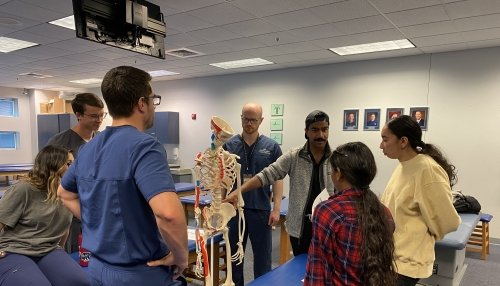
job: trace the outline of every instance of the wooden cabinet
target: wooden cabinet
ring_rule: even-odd
[[[179,112],[174,112],[166,111],[164,112],[155,112],[155,116],[154,123],[153,127],[145,131],[147,133],[157,138],[160,143],[165,144],[179,144]]]

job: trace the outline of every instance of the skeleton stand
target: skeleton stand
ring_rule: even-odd
[[[212,237],[217,232],[222,232],[225,241],[226,249],[226,260],[227,274],[224,286],[234,286],[232,279],[232,270],[231,261],[238,261],[239,265],[243,260],[244,251],[242,242],[245,229],[245,225],[243,209],[244,204],[240,189],[241,185],[240,174],[240,164],[236,161],[239,157],[222,149],[222,144],[232,135],[233,131],[231,127],[222,119],[214,116],[211,121],[213,133],[211,147],[200,153],[195,158],[196,164],[195,168],[196,184],[195,216],[196,226],[196,240],[197,262],[195,272],[199,277],[205,276],[205,285],[212,286],[213,269],[208,266],[213,264],[214,255],[212,255],[210,264],[208,262],[208,258],[206,249],[207,239]],[[227,224],[230,219],[237,214],[232,204],[222,202],[223,196],[231,191],[235,181],[237,182],[238,202],[237,208],[239,215],[239,234],[238,249],[234,255],[230,257],[231,253]],[[209,207],[204,208],[202,213],[199,207],[199,196],[202,189],[211,191],[212,197],[212,201]],[[200,214],[203,215],[204,221],[202,226],[204,231],[201,236],[199,231],[200,219]],[[214,254],[212,240],[211,247],[211,253]]]

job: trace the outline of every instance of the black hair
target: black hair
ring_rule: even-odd
[[[325,121],[329,124],[329,116],[324,112],[319,110],[315,110],[308,114],[308,115],[305,120],[305,125],[306,129],[308,129],[310,125],[316,122]]]
[[[151,77],[149,73],[134,67],[128,66],[120,66],[114,68],[107,72],[103,79],[101,86],[101,91],[109,112],[112,117],[127,117],[131,115],[134,107],[138,102],[141,97],[145,97],[151,94],[152,90],[150,85]],[[147,105],[149,101],[145,100]]]
[[[100,108],[104,108],[104,105],[101,99],[96,95],[92,93],[78,93],[80,94],[76,94],[75,98],[71,101],[71,105],[74,113],[77,113],[84,114],[85,110],[85,105],[87,105]]]
[[[415,152],[428,155],[434,159],[444,170],[448,175],[450,186],[453,187],[456,183],[458,179],[457,176],[456,167],[450,163],[438,147],[432,144],[424,143],[422,140],[422,129],[413,117],[406,115],[402,115],[389,121],[387,124],[388,129],[398,138],[406,137],[411,147]]]
[[[330,160],[330,164],[334,170],[339,170],[344,178],[348,182],[355,188],[363,191],[361,196],[356,203],[358,217],[358,221],[361,227],[362,237],[361,254],[363,271],[362,276],[363,285],[374,286],[392,286],[396,285],[396,275],[394,260],[394,241],[393,236],[394,226],[387,210],[379,200],[375,193],[372,192],[369,186],[377,172],[377,168],[373,154],[367,146],[361,142],[351,142],[338,147],[332,153]]]

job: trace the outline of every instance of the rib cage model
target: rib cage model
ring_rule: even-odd
[[[199,277],[205,277],[205,285],[212,286],[213,268],[208,266],[214,265],[212,260],[209,264],[206,248],[208,238],[212,238],[215,233],[222,232],[226,248],[226,260],[227,274],[224,286],[233,286],[231,261],[238,261],[240,264],[243,260],[244,251],[242,243],[245,226],[243,209],[244,203],[241,193],[238,194],[239,233],[238,249],[234,255],[230,257],[231,253],[227,224],[231,218],[237,214],[232,204],[228,203],[222,201],[225,195],[231,191],[236,180],[238,188],[234,191],[240,192],[241,181],[240,178],[240,165],[237,161],[239,157],[226,151],[222,147],[223,143],[233,135],[233,129],[221,118],[215,116],[211,118],[212,138],[211,147],[206,149],[203,153],[198,153],[195,159],[196,163],[195,169],[196,185],[195,215],[196,227],[196,241],[197,261],[195,271]],[[204,208],[202,213],[199,207],[199,196],[202,190],[211,192],[212,198],[210,206]],[[203,233],[201,236],[199,231],[200,219],[200,215],[203,216]],[[211,253],[213,253],[213,247],[214,243],[211,243]]]

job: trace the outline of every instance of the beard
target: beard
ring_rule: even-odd
[[[251,126],[246,126],[244,127],[243,128],[244,132],[248,134],[252,134],[256,132],[257,132],[258,129]]]

